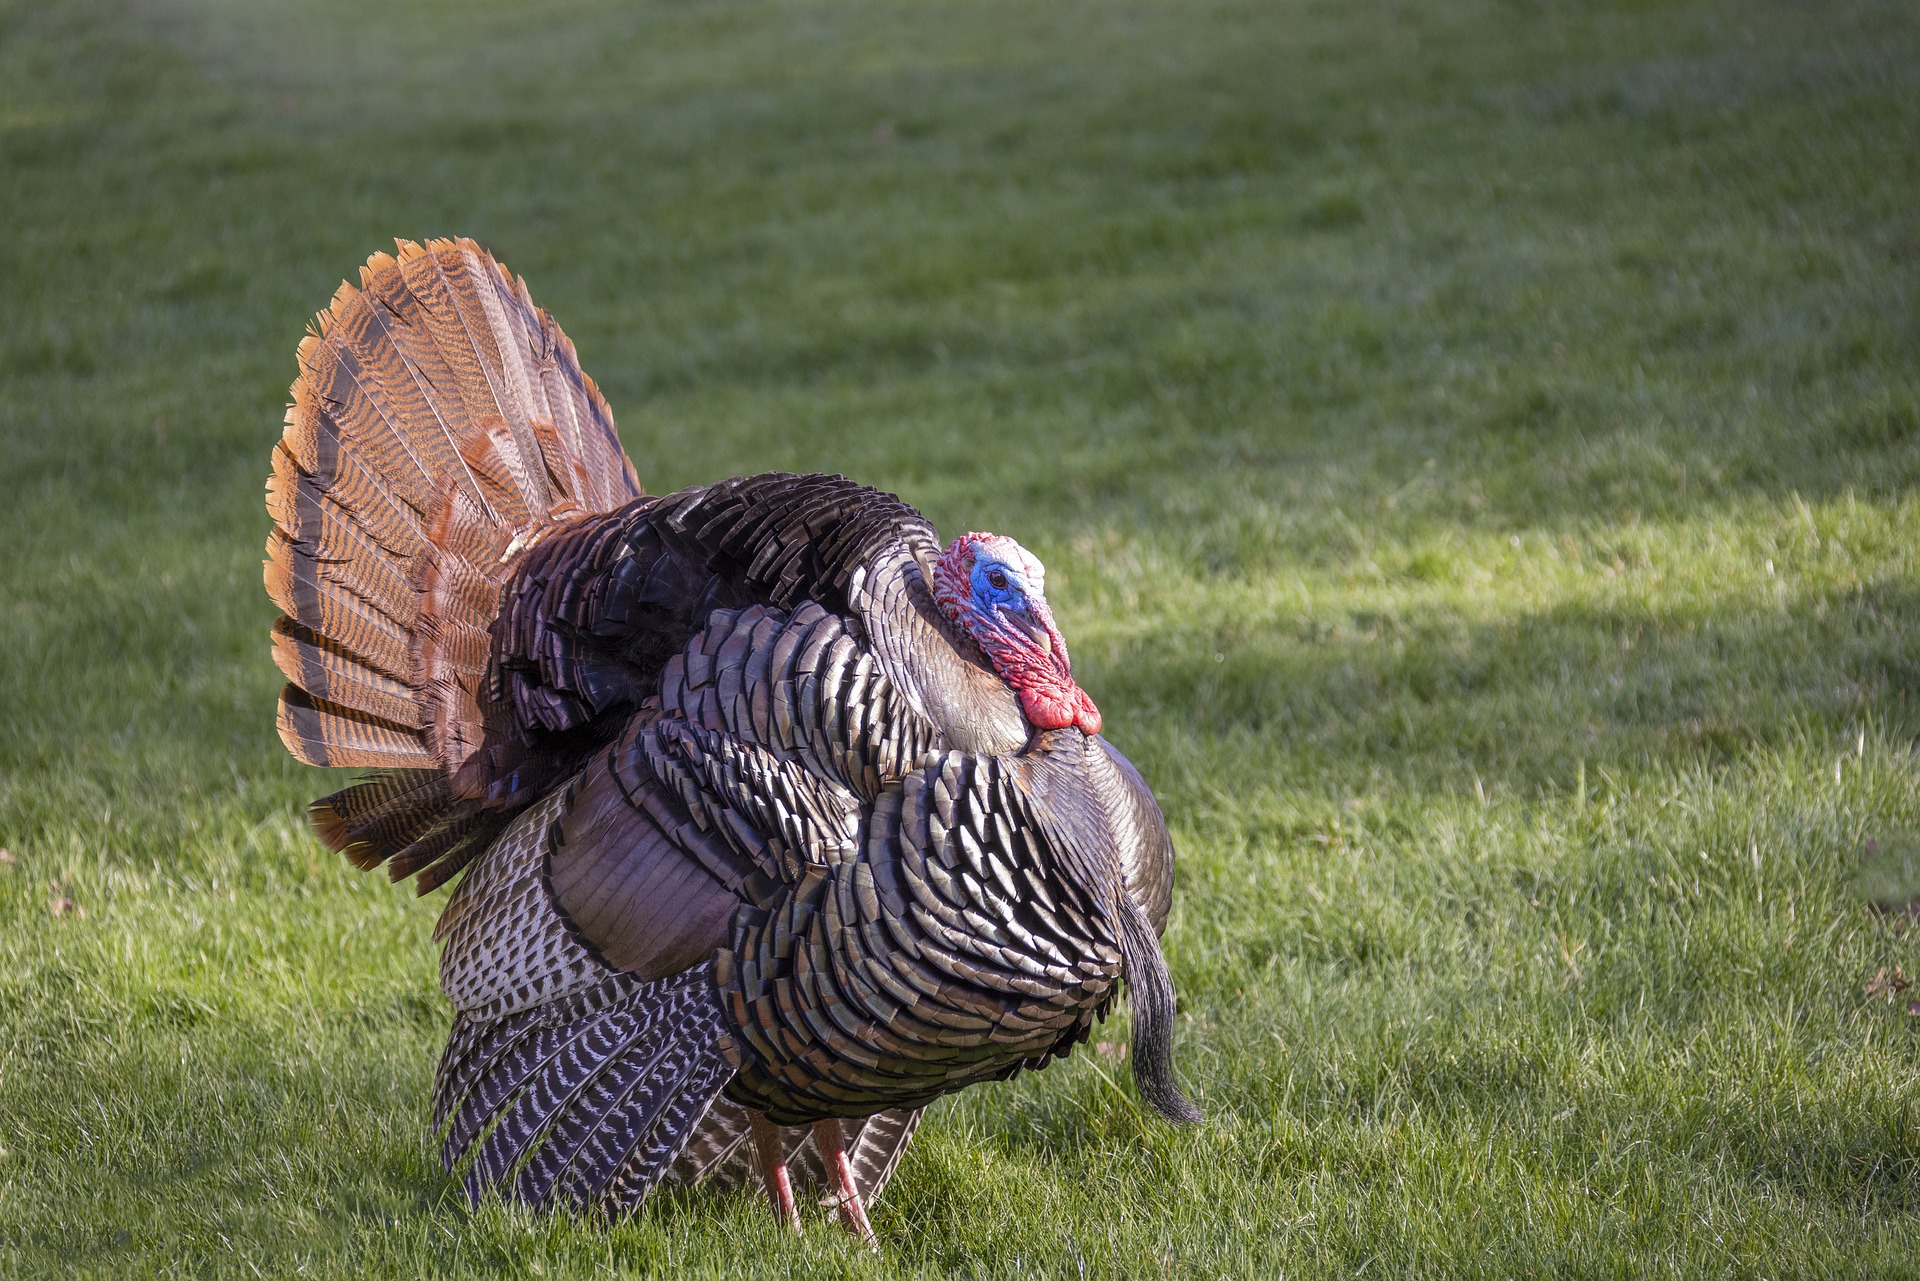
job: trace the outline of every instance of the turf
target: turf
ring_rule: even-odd
[[[0,847],[0,1274],[23,1276],[1883,1276],[1920,1271],[1920,987],[1912,901],[1920,897],[1920,496],[1920,11],[1907,3],[1286,0],[1251,4],[475,3],[0,2]],[[764,468],[839,470],[905,494],[945,528],[1011,532],[1040,554],[1083,681],[1164,801],[1183,859],[1168,952],[1183,1004],[1178,1062],[1209,1123],[1177,1133],[1145,1117],[1118,1055],[1099,1053],[939,1104],[874,1218],[885,1248],[869,1259],[820,1216],[789,1240],[750,1197],[664,1196],[616,1227],[463,1204],[426,1140],[428,1082],[446,1022],[428,936],[436,906],[350,869],[306,834],[300,806],[332,781],[289,762],[272,733],[261,491],[302,327],[343,276],[393,236],[476,235],[523,276],[576,340],[652,490]]]

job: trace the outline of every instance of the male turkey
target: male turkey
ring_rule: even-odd
[[[475,1197],[490,1188],[522,1202],[629,1209],[661,1182],[761,1182],[784,1221],[798,1223],[793,1179],[815,1186],[857,1234],[930,1100],[1068,1054],[1128,985],[1135,1075],[1146,1101],[1171,1120],[1197,1120],[1170,1070],[1171,984],[1157,941],[1170,904],[1173,851],[1152,793],[1100,734],[1100,713],[1074,682],[1037,560],[1008,538],[969,532],[942,550],[930,523],[899,499],[836,476],[764,474],[644,497],[602,397],[550,316],[477,244],[456,239],[374,256],[299,347],[300,373],[269,483],[268,593],[285,614],[273,628],[282,740],[302,762],[374,771],[311,808],[320,837],[357,863],[432,890],[466,869],[438,923],[442,986],[456,1013],[434,1092],[443,1159]]]

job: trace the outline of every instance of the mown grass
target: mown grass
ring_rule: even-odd
[[[1512,0],[1057,5],[308,3],[189,0],[5,4],[0,13],[0,837],[0,1273],[15,1275],[1769,1276],[1909,1273],[1920,1216],[1920,1020],[1884,980],[1920,971],[1905,904],[1920,896],[1920,565],[1920,17],[1910,5]],[[1178,1134],[1142,1117],[1122,1064],[1096,1055],[940,1104],[876,1217],[884,1252],[866,1258],[823,1219],[787,1240],[749,1197],[665,1196],[617,1228],[462,1205],[425,1139],[427,1085],[445,1026],[428,935],[434,910],[318,849],[299,810],[327,781],[288,762],[272,734],[260,493],[301,327],[344,274],[394,235],[475,234],[530,280],[607,390],[649,488],[774,467],[840,470],[906,494],[946,528],[1012,532],[1041,554],[1084,681],[1163,799],[1184,859],[1168,952],[1182,995],[1181,1065],[1210,1123]]]

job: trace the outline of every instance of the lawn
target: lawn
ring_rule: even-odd
[[[1780,1276],[1920,1274],[1920,986],[1920,760],[1920,10],[1906,1],[1273,0],[1269,3],[332,3],[315,0],[0,0],[0,908],[0,1276],[155,1276]],[[304,324],[365,256],[401,236],[472,234],[523,275],[576,341],[652,491],[769,468],[840,471],[906,495],[945,529],[1009,532],[1038,552],[1082,681],[1163,800],[1183,861],[1166,949],[1182,1001],[1177,1062],[1209,1122],[1179,1133],[1148,1117],[1113,1052],[941,1102],[874,1216],[884,1249],[868,1257],[821,1214],[789,1239],[750,1196],[663,1196],[618,1226],[464,1204],[427,1139],[429,1081],[446,1027],[429,934],[438,903],[353,870],[308,835],[301,806],[338,781],[291,763],[274,736],[261,492]]]

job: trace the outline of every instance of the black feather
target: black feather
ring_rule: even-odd
[[[1143,912],[1128,895],[1120,895],[1121,944],[1132,1024],[1131,1057],[1136,1084],[1149,1105],[1165,1119],[1178,1124],[1195,1124],[1204,1119],[1200,1111],[1183,1095],[1172,1069],[1172,1032],[1176,1011],[1174,988],[1158,941]]]

